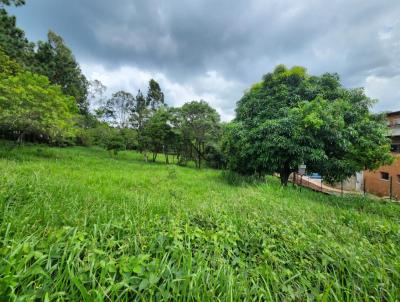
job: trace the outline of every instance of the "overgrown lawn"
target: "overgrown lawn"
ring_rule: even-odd
[[[238,301],[263,300],[372,301],[397,301],[400,297],[400,207],[395,204],[378,202],[358,197],[333,197],[289,187],[282,189],[276,179],[270,177],[265,184],[231,186],[217,170],[187,168],[164,164],[161,157],[157,163],[144,163],[141,155],[133,152],[123,152],[113,158],[105,151],[95,148],[52,148],[34,145],[10,149],[0,141],[0,269],[0,298],[11,300],[125,301],[136,299],[140,301],[158,300]]]

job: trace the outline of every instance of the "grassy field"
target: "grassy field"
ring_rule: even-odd
[[[19,300],[118,301],[136,300],[261,301],[395,301],[400,299],[400,206],[354,197],[331,197],[290,187],[282,189],[276,179],[270,177],[265,184],[231,186],[221,175],[220,171],[179,167],[160,163],[144,163],[141,156],[132,152],[123,152],[114,158],[99,148],[50,148],[42,146],[28,146],[12,149],[5,147],[3,141],[0,154],[0,300]]]

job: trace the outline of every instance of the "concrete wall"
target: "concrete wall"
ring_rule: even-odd
[[[363,172],[358,172],[360,173],[357,173],[353,176],[349,178],[345,181],[343,183],[343,190],[350,191],[356,191],[361,192],[363,189]],[[332,187],[339,189],[341,189],[341,183],[337,183]]]

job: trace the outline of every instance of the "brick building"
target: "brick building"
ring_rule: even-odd
[[[388,120],[389,134],[392,140],[391,150],[396,159],[392,165],[388,166],[383,166],[375,171],[364,171],[364,185],[367,192],[376,195],[383,197],[389,197],[392,191],[392,197],[400,200],[400,111],[388,113]]]

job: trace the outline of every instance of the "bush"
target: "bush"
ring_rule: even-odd
[[[116,129],[110,128],[108,135],[105,140],[104,147],[105,145],[106,150],[111,151],[117,156],[118,152],[126,149],[126,145],[124,139],[119,130],[120,129]]]
[[[219,147],[214,145],[206,145],[204,155],[206,160],[207,166],[218,169],[225,168],[226,166],[226,160],[224,155]]]

